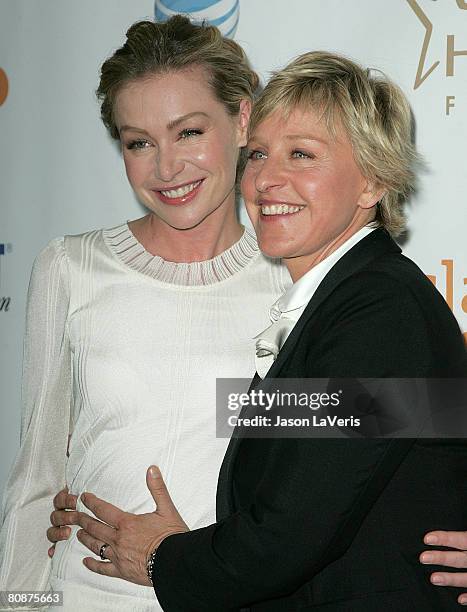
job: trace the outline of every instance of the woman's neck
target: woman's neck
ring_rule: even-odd
[[[217,209],[195,227],[188,229],[177,229],[168,225],[153,213],[129,223],[130,230],[147,251],[168,261],[179,263],[188,263],[212,259],[229,248],[242,237],[243,226],[239,223],[234,206],[226,210]]]

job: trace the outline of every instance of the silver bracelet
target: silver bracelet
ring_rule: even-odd
[[[147,563],[147,574],[152,586],[154,586],[152,576],[154,564],[156,556],[158,549],[158,547],[156,547],[149,557]]]

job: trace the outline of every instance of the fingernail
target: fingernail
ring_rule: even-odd
[[[460,597],[459,599],[459,603],[462,605],[467,605],[467,597]]]
[[[445,580],[444,577],[437,575],[435,575],[431,577],[431,582],[434,584],[439,585],[443,585],[445,584]]]
[[[438,542],[438,537],[434,535],[429,535],[425,537],[425,543],[430,544],[437,544]]]
[[[159,477],[159,471],[157,467],[155,466],[151,466],[149,469],[149,473],[151,478],[156,479]]]
[[[421,562],[424,563],[432,563],[434,558],[433,554],[429,553],[423,553],[421,557]]]

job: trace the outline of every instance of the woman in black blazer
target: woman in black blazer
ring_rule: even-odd
[[[380,73],[374,75],[345,58],[321,51],[303,55],[273,77],[256,104],[250,126],[249,157],[243,179],[243,194],[262,249],[267,255],[283,257],[295,284],[272,309],[272,325],[258,340],[257,364],[265,379],[256,375],[252,385],[260,387],[275,378],[424,378],[463,377],[467,370],[467,357],[459,327],[442,297],[415,264],[404,256],[392,238],[404,228],[403,204],[414,186],[416,154],[411,138],[410,107],[400,90]],[[311,439],[286,437],[258,439],[232,437],[219,477],[216,524],[189,532],[173,506],[160,477],[148,482],[160,509],[152,516],[130,517],[90,496],[85,503],[104,524],[82,515],[81,524],[88,533],[83,540],[95,553],[105,542],[112,548],[111,568],[95,562],[91,569],[134,580],[137,566],[148,565],[159,602],[169,612],[241,610],[291,612],[298,610],[341,612],[451,610],[459,590],[439,590],[430,585],[428,570],[418,562],[424,532],[432,528],[459,528],[465,523],[467,450],[463,440],[369,438]],[[132,554],[124,554],[132,541]]]

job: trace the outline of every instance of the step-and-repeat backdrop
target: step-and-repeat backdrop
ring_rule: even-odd
[[[174,12],[188,11],[199,18],[209,19],[242,44],[264,80],[272,69],[282,66],[292,57],[310,49],[324,49],[343,53],[366,65],[384,70],[401,86],[410,99],[416,121],[416,140],[429,165],[421,177],[420,190],[410,205],[408,239],[403,248],[420,265],[446,299],[465,333],[467,329],[467,269],[465,251],[467,216],[467,0],[455,0],[225,0],[37,0],[0,0],[0,474],[0,494],[19,443],[21,362],[25,301],[30,269],[35,255],[52,237],[120,223],[143,213],[127,184],[119,152],[102,127],[94,94],[101,62],[124,41],[124,33],[132,22],[146,18],[163,19]]]

